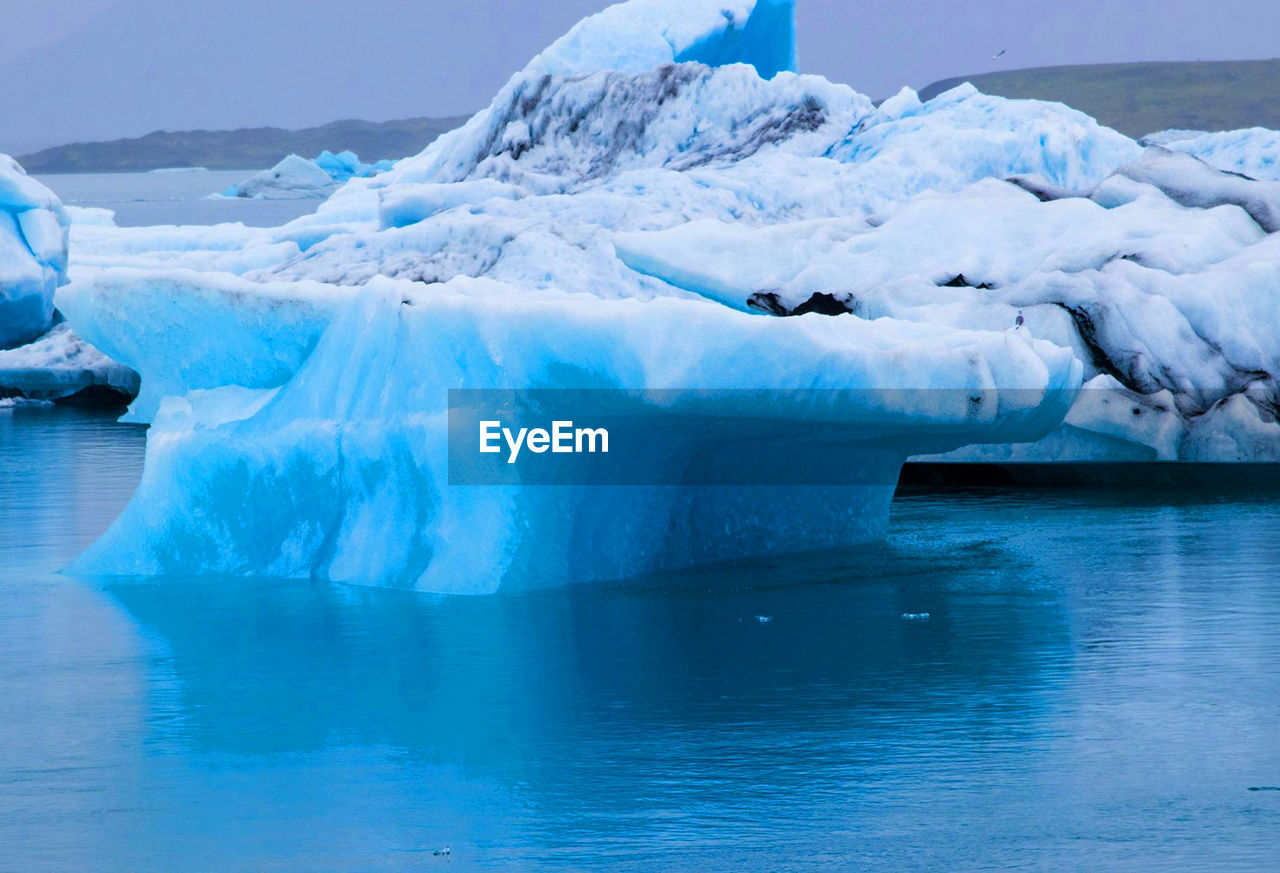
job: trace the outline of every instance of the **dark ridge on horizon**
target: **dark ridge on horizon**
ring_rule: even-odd
[[[368,164],[383,159],[395,160],[418,153],[439,135],[460,126],[469,116],[425,117],[383,122],[344,120],[298,130],[268,127],[225,130],[157,131],[144,136],[100,142],[81,142],[52,147],[18,158],[19,163],[31,174],[110,172],[139,172],[165,168],[258,169],[270,167],[292,152],[311,159],[323,151],[353,151]]]
[[[936,82],[919,91],[924,101],[967,81],[985,93],[1012,98],[1038,99],[1063,102],[1090,115],[1102,123],[1134,138],[1167,129],[1227,130],[1259,126],[1280,130],[1280,59],[1239,61],[1145,62],[1039,67],[955,77]]]
[[[1257,126],[1280,129],[1280,103],[1270,97],[1280,93],[1280,59],[1247,61],[1153,62],[1038,67],[947,78],[928,85],[919,92],[924,101],[966,81],[986,93],[1005,97],[1060,101],[1089,114],[1102,123],[1135,138],[1167,128],[1225,130]],[[402,158],[419,152],[438,136],[462,124],[469,116],[421,117],[383,122],[344,120],[297,130],[269,127],[222,130],[158,131],[139,137],[58,145],[17,158],[29,173],[135,172],[174,167],[205,167],[212,170],[267,168],[291,152],[312,158],[322,150],[351,150],[367,162]]]

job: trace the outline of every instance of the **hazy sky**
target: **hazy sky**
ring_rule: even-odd
[[[581,17],[608,4],[603,0],[56,0],[0,0],[0,151],[19,153],[63,141],[137,135],[154,130],[274,125],[294,127],[351,117],[381,120],[400,117],[466,113],[483,106],[512,72]],[[1280,3],[1255,0],[1094,0],[1086,5],[1063,0],[798,0],[801,69],[849,84],[874,97],[884,97],[906,83],[918,88],[943,77],[993,70],[1054,64],[1154,60],[1267,58],[1280,56]],[[1001,48],[1009,50],[998,63],[990,57]]]

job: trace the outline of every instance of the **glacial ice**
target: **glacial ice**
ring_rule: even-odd
[[[765,319],[696,299],[606,300],[591,295],[531,294],[484,280],[460,279],[432,288],[380,278],[348,300],[294,376],[276,389],[233,385],[164,399],[152,427],[143,482],[126,512],[72,570],[93,575],[205,572],[329,579],[463,593],[619,578],[658,569],[748,556],[861,543],[883,534],[898,468],[909,453],[940,450],[974,440],[1033,440],[1055,427],[1071,403],[1081,369],[1069,351],[1011,333],[971,333],[927,326],[825,318]],[[761,387],[794,394],[795,402],[777,405],[793,425],[817,427],[810,440],[788,436],[738,447],[739,463],[764,463],[799,450],[821,463],[865,468],[872,481],[866,485],[687,487],[469,487],[448,484],[446,388],[491,387],[670,389],[681,393],[671,412],[691,420],[689,461],[743,422],[778,413],[777,408],[739,404],[728,390]],[[953,391],[885,391],[881,408],[861,408],[853,419],[833,416],[828,393],[873,387],[915,389],[936,385]],[[240,316],[223,307],[210,330]],[[714,424],[709,436],[696,422]]]
[[[695,62],[711,66],[725,66],[737,63],[751,64],[766,79],[795,68],[794,0],[635,0],[616,4],[585,19],[531,61],[526,70],[530,73],[565,76],[611,70],[627,73],[642,73],[670,63]]]
[[[28,176],[20,165],[7,155],[0,154],[0,349],[12,348],[40,336],[52,327],[54,310],[53,299],[55,290],[66,281],[69,221],[59,199],[44,186]]]
[[[380,161],[374,164],[363,164],[352,151],[343,151],[335,154],[325,149],[313,161],[294,154],[288,155],[272,168],[257,174],[224,190],[220,196],[259,199],[292,199],[323,198],[329,195],[341,184],[353,178],[367,178],[389,170],[394,164],[389,161]]]
[[[867,319],[893,318],[974,329],[1018,328],[1072,350],[1086,365],[1087,385],[1067,422],[1074,440],[1017,449],[1019,459],[1084,460],[1115,455],[1109,446],[1122,439],[1151,460],[1280,460],[1280,431],[1273,411],[1280,400],[1274,374],[1280,371],[1280,344],[1274,339],[1280,316],[1280,236],[1272,232],[1279,199],[1273,183],[1250,181],[1215,170],[1189,157],[1153,148],[1118,170],[1089,196],[1043,200],[1020,187],[991,179],[957,192],[922,194],[876,228],[856,219],[750,227],[712,220],[691,222],[661,231],[617,234],[618,256],[638,271],[739,309],[791,313],[822,300]],[[1231,441],[1199,438],[1212,421],[1240,423],[1245,451]],[[1242,400],[1253,415],[1240,417]]]
[[[133,397],[139,392],[139,376],[128,367],[110,359],[80,337],[66,323],[62,323],[32,342],[13,349],[0,350],[0,397],[14,397],[42,401],[59,400],[96,389],[105,390],[122,399]]]
[[[71,225],[103,227],[116,227],[116,214],[114,210],[98,207],[84,207],[68,205],[64,207]]]
[[[796,73],[791,2],[631,0],[585,20],[515,75],[471,121],[375,177],[352,176],[310,215],[278,228],[125,228],[72,224],[72,280],[57,302],[85,339],[143,376],[132,420],[153,422],[143,483],[125,515],[76,567],[87,574],[226,573],[316,577],[460,592],[594,580],[714,560],[864,542],[884,530],[892,486],[670,488],[449,486],[446,467],[446,391],[456,388],[611,388],[688,390],[691,413],[724,426],[762,414],[714,393],[735,387],[798,393],[790,412],[799,428],[828,435],[812,457],[891,478],[906,456],[1031,460],[1280,460],[1280,239],[1275,182],[1215,170],[1170,136],[1164,148],[1145,148],[1062,104],[995,98],[963,85],[924,103],[908,88],[878,106],[847,86]],[[811,390],[904,389],[885,405],[836,419],[799,399]],[[1239,154],[1264,155],[1269,132],[1247,132]],[[788,450],[770,443],[749,454],[757,464]]]
[[[193,390],[233,385],[248,388],[276,388],[292,376],[319,340],[342,293],[319,283],[253,284],[229,274],[120,269],[106,273],[94,281],[71,284],[58,297],[59,306],[79,334],[111,358],[141,374],[141,389],[126,420],[150,422],[164,397],[185,395]]]
[[[1144,142],[1194,156],[1221,170],[1245,175],[1255,179],[1280,182],[1280,132],[1263,128],[1251,128],[1222,132],[1188,131],[1167,131],[1144,138]]]

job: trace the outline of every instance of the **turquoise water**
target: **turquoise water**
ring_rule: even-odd
[[[171,580],[94,584],[54,574],[112,520],[140,475],[144,432],[89,413],[25,408],[0,411],[0,871],[327,871],[470,870],[1272,870],[1280,847],[1280,792],[1248,790],[1280,785],[1280,507],[1274,502],[1205,502],[1161,496],[995,492],[900,497],[886,546],[647,579],[620,586],[481,598],[442,598],[314,583]]]

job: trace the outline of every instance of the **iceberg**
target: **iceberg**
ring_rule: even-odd
[[[1081,368],[1068,350],[1014,335],[829,318],[765,319],[696,299],[607,300],[589,295],[527,293],[471,279],[427,290],[412,283],[379,279],[349,299],[294,376],[279,388],[223,387],[164,399],[152,426],[143,481],[125,514],[71,569],[88,575],[146,575],[201,572],[327,579],[468,594],[621,578],[667,567],[863,543],[883,534],[900,465],[908,454],[989,439],[1034,440],[1056,426],[1071,404]],[[780,414],[777,406],[738,402],[732,389],[765,387],[795,396],[780,407],[788,425],[779,438],[738,446],[737,462],[749,465],[802,450],[815,463],[860,469],[868,482],[825,486],[633,487],[472,487],[449,484],[447,437],[449,387],[531,386],[547,389],[665,389],[654,415],[679,414],[689,434],[688,451],[662,461],[686,464],[737,424]],[[829,395],[868,386],[889,390],[877,409],[857,404],[853,418],[838,416]],[[814,428],[812,443],[796,439],[796,429]],[[215,334],[223,321],[199,321]]]
[[[1223,171],[1175,148],[1146,148],[1063,104],[997,98],[963,85],[926,102],[908,88],[878,106],[848,86],[795,72],[793,5],[785,0],[631,0],[586,19],[509,79],[488,107],[423,150],[370,177],[355,173],[309,215],[275,229],[72,226],[72,280],[56,301],[81,337],[142,376],[130,419],[152,422],[145,476],[130,507],[74,569],[93,576],[210,573],[320,578],[462,594],[605,579],[714,561],[864,543],[883,534],[898,470],[906,457],[1268,461],[1277,455],[1280,357],[1280,244],[1275,183]],[[450,480],[451,390],[619,391],[635,403],[635,421],[687,422],[685,441],[667,458],[622,458],[635,472],[666,466],[693,476],[710,456],[748,474],[799,461],[832,472],[830,484],[505,484],[482,487]],[[715,427],[753,433],[752,445],[726,445]],[[301,161],[318,189],[335,183],[317,162]]]
[[[394,163],[384,160],[371,165],[362,163],[352,151],[344,151],[334,154],[326,149],[312,161],[295,154],[288,155],[272,168],[257,174],[224,190],[220,196],[253,199],[299,199],[328,197],[340,184],[354,178],[367,178],[389,170]]]
[[[636,270],[739,310],[789,315],[815,310],[853,313],[864,319],[894,318],[973,329],[1018,328],[1072,350],[1086,365],[1083,399],[1066,421],[1075,438],[1017,450],[1021,460],[1094,460],[1114,457],[1208,461],[1272,460],[1280,455],[1280,427],[1276,423],[1280,345],[1274,339],[1280,320],[1280,226],[1276,222],[1280,191],[1274,183],[1250,180],[1217,170],[1191,157],[1153,146],[1090,191],[1066,197],[1032,193],[1025,186],[989,179],[959,191],[922,193],[877,227],[856,219],[778,224],[756,228],[709,219],[662,230],[617,234],[618,256]],[[1240,423],[1241,439],[1206,440],[1196,436],[1212,421]]]
[[[0,349],[12,348],[36,338],[52,328],[54,313],[53,299],[55,290],[67,281],[68,219],[60,200],[43,185],[28,176],[20,165],[7,155],[0,154]]]
[[[10,350],[0,350],[0,398],[19,398],[36,401],[59,401],[71,399],[119,404],[130,400],[139,393],[139,375],[131,369],[110,359],[74,333],[68,324],[62,323],[31,343]]]

